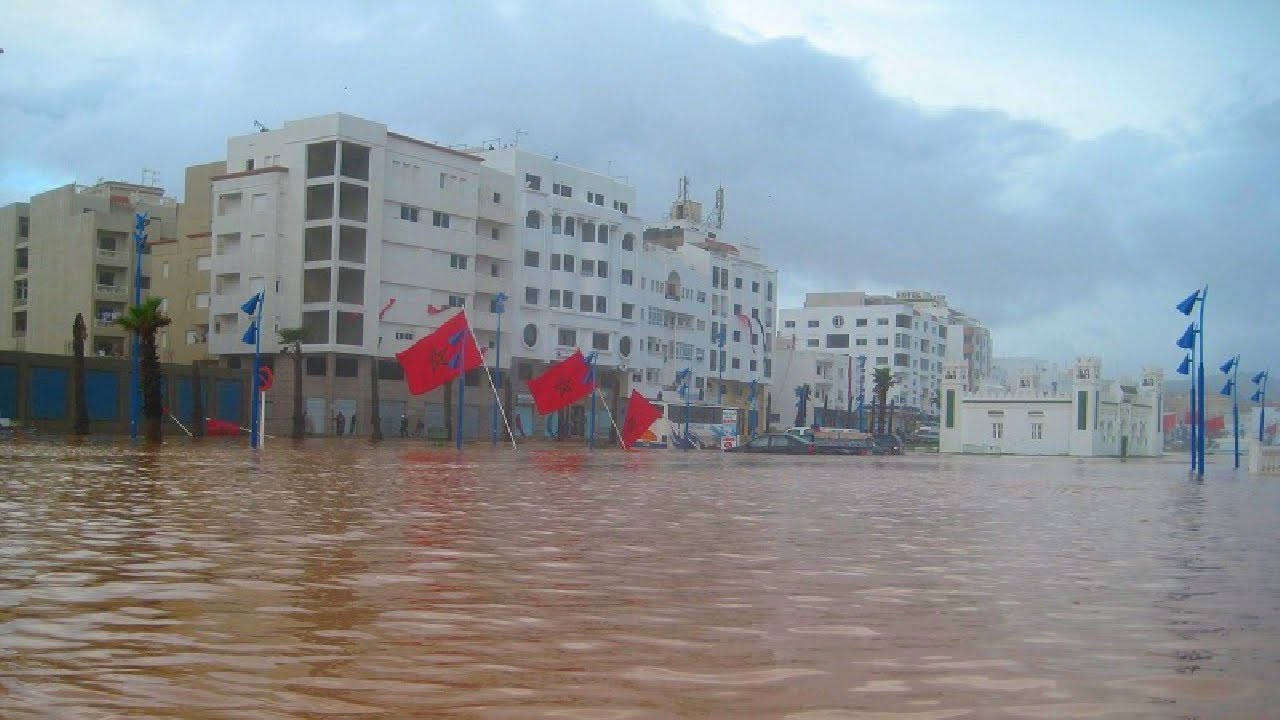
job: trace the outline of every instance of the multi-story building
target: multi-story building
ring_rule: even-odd
[[[829,425],[852,426],[857,414],[850,414],[851,409],[856,410],[856,404],[850,402],[850,397],[857,397],[854,359],[845,354],[796,346],[796,342],[789,336],[778,335],[774,344],[777,372],[775,387],[779,405],[775,411],[784,425],[799,419],[796,412],[799,398],[796,389],[807,388],[806,411],[802,424],[825,426]]]
[[[864,396],[866,404],[871,402],[874,372],[879,367],[891,368],[895,383],[888,397],[898,406],[936,416],[939,406],[938,394],[942,365],[948,353],[950,328],[961,315],[947,306],[945,296],[906,290],[893,296],[868,295],[862,292],[808,293],[802,308],[780,310],[781,336],[793,338],[798,347],[814,350],[821,349],[857,358],[864,358]],[[990,355],[988,342],[984,357],[988,365]],[[966,317],[965,322],[978,326]]]
[[[209,352],[242,364],[254,349],[240,339],[251,321],[239,308],[254,293],[265,291],[263,353],[281,353],[278,332],[285,328],[305,328],[304,392],[310,432],[333,432],[340,413],[345,432],[366,432],[367,426],[350,427],[352,418],[370,418],[371,373],[392,381],[403,377],[393,356],[453,315],[452,308],[466,308],[479,343],[485,350],[498,344],[494,297],[511,286],[512,194],[499,174],[486,172],[479,157],[389,131],[381,124],[339,113],[286,123],[282,128],[229,139],[225,174],[212,176],[213,198]],[[431,426],[448,426],[453,413],[439,390],[421,398],[408,398],[404,383],[384,382],[380,412],[386,434],[396,432],[402,414]],[[470,437],[487,428],[492,395],[481,371],[468,373],[464,424]],[[276,397],[290,397],[292,362],[277,362]],[[268,428],[285,429],[289,415],[286,402],[268,410]]]
[[[226,173],[226,162],[220,161],[189,167],[185,171],[184,197],[177,211],[177,231],[175,236],[151,242],[153,262],[159,267],[153,278],[152,294],[164,299],[163,308],[171,321],[168,331],[169,344],[159,350],[163,361],[185,364],[208,359],[209,311],[211,280],[211,261],[212,177]]]
[[[114,322],[134,300],[134,271],[138,258],[132,237],[136,212],[145,212],[152,218],[148,230],[149,244],[164,244],[176,234],[176,201],[166,196],[161,188],[118,182],[101,182],[92,186],[67,185],[33,196],[29,203],[14,203],[0,210],[0,255],[13,260],[0,264],[0,280],[6,289],[0,297],[0,349],[55,354],[70,354],[72,343],[72,324],[77,313],[84,315],[88,332],[86,355],[124,357],[128,351],[127,332]],[[155,267],[148,251],[142,254],[142,296],[148,297]],[[156,338],[162,352],[172,344],[168,330],[162,330]]]

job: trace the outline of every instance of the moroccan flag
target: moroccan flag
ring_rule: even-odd
[[[553,365],[545,372],[527,383],[535,403],[537,412],[541,415],[549,414],[569,405],[589,395],[596,388],[591,366],[578,349],[571,357]]]
[[[656,406],[651,403],[636,390],[632,390],[629,400],[620,439],[624,447],[629,449],[632,444],[645,433],[656,420],[661,417],[662,411]]]
[[[1225,417],[1221,415],[1207,418],[1205,425],[1206,433],[1220,433],[1225,432]]]
[[[409,391],[412,395],[420,395],[453,380],[464,372],[479,366],[483,363],[482,357],[475,344],[464,312],[459,312],[436,330],[422,338],[410,347],[395,356],[403,368]]]

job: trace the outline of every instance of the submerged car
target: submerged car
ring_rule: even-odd
[[[788,434],[778,433],[760,435],[741,445],[729,449],[728,452],[785,454],[812,455],[817,454],[819,448],[811,441]]]
[[[879,455],[900,455],[904,454],[904,445],[902,439],[895,434],[886,433],[873,435],[873,442],[874,444],[873,453]]]

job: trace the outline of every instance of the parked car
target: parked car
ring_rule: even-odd
[[[902,455],[904,452],[904,445],[902,439],[895,434],[884,433],[886,434],[877,434],[873,436],[874,448],[873,453],[879,455]]]
[[[760,435],[741,445],[729,449],[728,452],[812,455],[817,454],[817,445],[810,441],[792,435],[780,433],[772,433]]]

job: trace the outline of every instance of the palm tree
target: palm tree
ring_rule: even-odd
[[[294,381],[292,427],[290,437],[296,439],[303,438],[305,434],[303,390],[303,355],[301,347],[303,342],[307,340],[308,332],[306,327],[282,328],[278,332],[281,344],[287,346],[286,351],[292,354],[294,362],[293,375]],[[320,422],[324,422],[325,418],[319,418]]]
[[[119,325],[134,334],[139,339],[140,389],[143,401],[143,414],[145,421],[145,437],[148,442],[160,442],[162,438],[163,407],[162,402],[162,374],[157,352],[156,336],[158,331],[171,323],[171,319],[165,316],[160,309],[162,298],[149,298],[140,305],[130,307],[124,315],[116,320]]]
[[[874,369],[873,382],[873,390],[877,399],[877,433],[883,433],[885,425],[885,411],[887,403],[887,396],[890,389],[896,382],[889,367],[878,367]]]
[[[73,366],[74,383],[73,388],[73,401],[74,407],[72,432],[76,435],[89,435],[89,423],[86,396],[85,343],[87,336],[87,329],[81,313],[77,313],[73,325],[73,351],[74,355]]]

